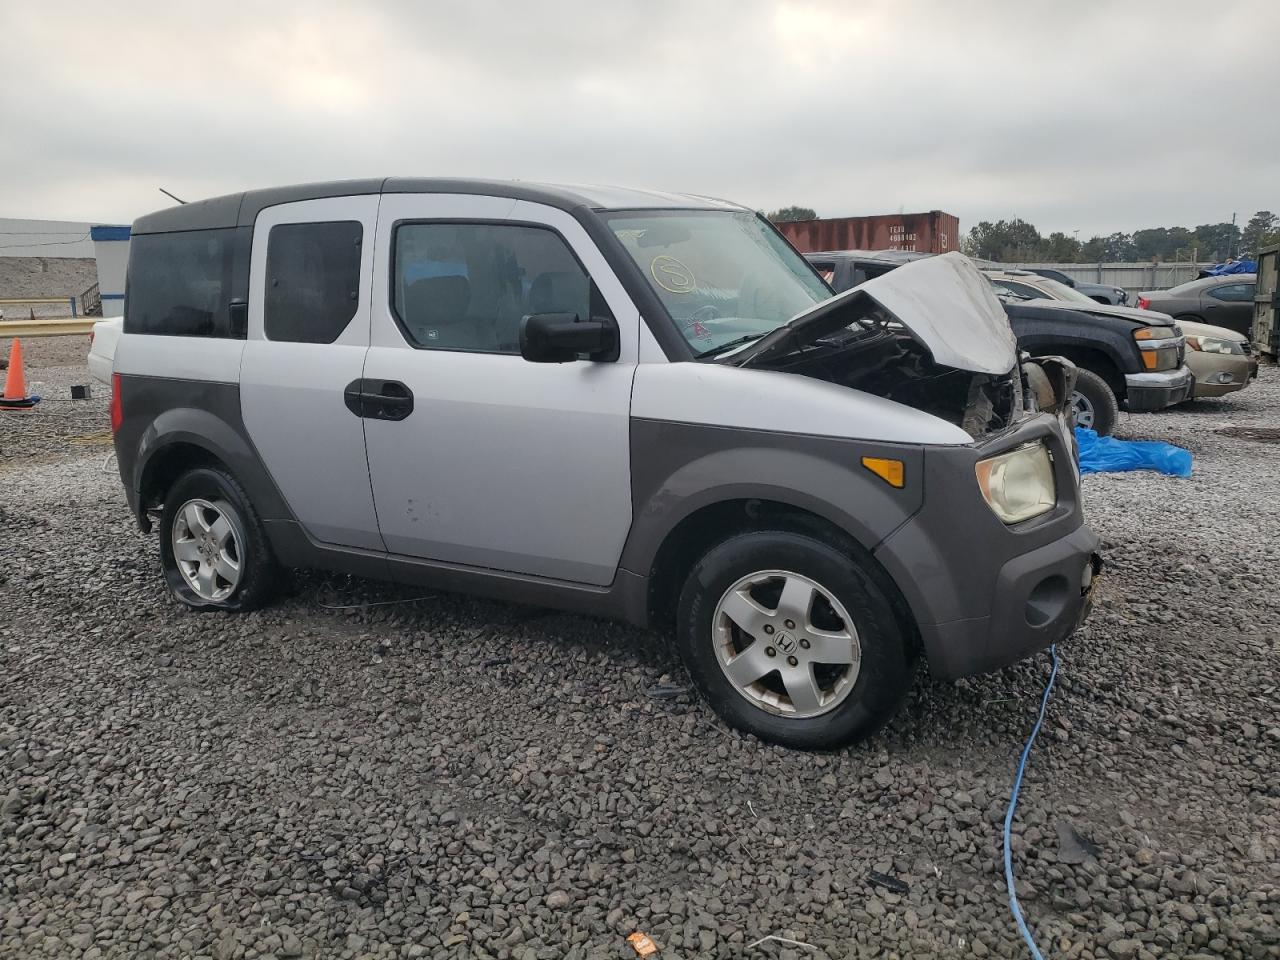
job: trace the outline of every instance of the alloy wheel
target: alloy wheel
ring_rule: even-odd
[[[202,499],[193,499],[184,503],[177,511],[172,525],[171,540],[176,565],[184,580],[200,599],[215,602],[225,600],[233,594],[240,582],[244,568],[242,547],[229,514],[232,507],[224,501],[209,501]]]
[[[1093,405],[1083,393],[1076,391],[1071,394],[1071,402],[1075,425],[1088,429],[1092,429],[1094,425],[1095,413]]]
[[[719,665],[738,693],[754,705],[770,713],[791,718],[815,717],[833,710],[849,696],[859,675],[861,650],[858,635],[851,617],[836,597],[817,582],[793,571],[765,570],[744,576],[727,589],[716,606],[712,622],[713,640]]]

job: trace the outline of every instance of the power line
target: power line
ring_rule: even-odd
[[[91,233],[86,233],[81,236],[73,240],[59,241],[52,241],[36,243],[26,243],[0,244],[0,249],[9,249],[24,248],[41,247],[57,245],[70,245],[80,243],[90,239]]]

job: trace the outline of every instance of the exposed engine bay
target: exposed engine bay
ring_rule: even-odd
[[[1074,366],[1060,358],[1033,359],[1019,353],[1005,312],[971,262],[956,253],[911,263],[820,304],[735,354],[727,355],[722,362],[788,372],[840,384],[924,411],[959,426],[975,440],[1002,431],[1037,410],[1060,414],[1075,382]]]
[[[890,320],[846,330],[844,336],[823,338],[790,355],[758,364],[762,368],[784,371],[844,385],[922,410],[961,427],[975,439],[1003,430],[1027,414],[1021,374],[996,375],[946,367],[935,363],[926,349],[904,331],[892,329]]]

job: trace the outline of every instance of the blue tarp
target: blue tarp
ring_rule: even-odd
[[[1188,450],[1166,443],[1155,441],[1131,441],[1099,436],[1095,431],[1076,426],[1075,433],[1079,449],[1079,466],[1082,474],[1101,472],[1119,472],[1148,469],[1179,477],[1190,477],[1192,470],[1192,455]]]
[[[1251,274],[1257,272],[1257,262],[1253,260],[1241,260],[1218,265],[1200,272],[1205,276],[1219,276],[1235,274]]]

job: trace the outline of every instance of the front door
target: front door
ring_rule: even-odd
[[[1251,332],[1253,304],[1255,293],[1255,283],[1238,281],[1209,288],[1202,295],[1203,314],[1207,323],[1225,327],[1250,337]]]
[[[566,212],[526,201],[462,195],[386,194],[382,199],[375,250],[375,292],[365,384],[401,395],[399,408],[383,409],[371,401],[375,414],[364,418],[369,466],[380,529],[388,550],[393,554],[598,585],[611,583],[631,521],[629,402],[638,349],[639,315],[584,229]],[[530,363],[519,355],[520,318],[531,313],[573,313],[584,319],[601,310],[611,312],[620,327],[621,355],[613,362]]]
[[[315,540],[335,544],[382,550],[365,456],[363,424],[346,406],[346,388],[360,379],[368,346],[374,237],[379,198],[375,195],[303,201],[266,208],[257,218],[252,245],[247,337],[240,373],[242,415],[250,438],[295,517]]]

